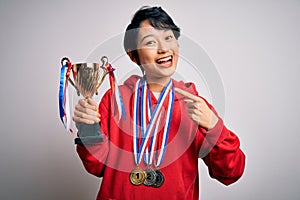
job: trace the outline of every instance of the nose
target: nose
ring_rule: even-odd
[[[169,46],[166,42],[162,41],[160,41],[158,45],[158,49],[157,50],[159,54],[161,54],[165,53],[169,51]]]

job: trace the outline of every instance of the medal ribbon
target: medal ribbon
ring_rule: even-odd
[[[172,84],[169,93],[170,94],[168,104],[166,118],[165,125],[163,129],[163,135],[161,148],[158,157],[156,155],[155,164],[154,162],[155,167],[159,167],[162,162],[164,158],[165,153],[169,134],[170,126],[172,115],[174,100],[174,88]],[[150,156],[148,148],[146,149],[145,158],[144,157],[146,165],[151,165],[152,163],[155,150],[156,139],[158,134],[158,127],[160,123],[161,119],[161,111],[160,113],[158,123],[156,123],[150,145]],[[148,101],[149,99],[148,108],[148,114],[152,115],[152,107],[150,94],[150,90],[148,90]],[[160,99],[161,98],[159,98],[158,103]],[[157,151],[156,154],[158,153]]]
[[[164,128],[163,139],[161,148],[160,153],[157,159],[156,158],[156,163],[154,163],[155,167],[159,167],[164,159],[165,154],[166,150],[167,142],[168,144],[168,139],[170,128],[170,127],[172,116],[174,104],[174,87],[172,84],[171,96],[169,99],[167,112],[166,125]],[[153,156],[154,148],[154,147],[153,146],[151,153]],[[153,145],[155,144],[155,140],[154,139]]]
[[[158,100],[158,102],[153,112],[151,112],[152,108],[149,108],[150,104],[147,106],[147,101],[150,97],[146,98],[147,90],[147,85],[144,78],[136,82],[136,89],[134,99],[134,124],[135,122],[133,140],[135,164],[140,164],[142,157],[145,152],[145,161],[147,165],[151,164],[154,152],[154,148],[156,139],[158,126],[161,116],[161,109],[166,98],[170,94],[169,102],[168,104],[168,115],[166,123],[168,128],[164,130],[162,148],[160,155],[158,158],[159,159],[157,163],[161,163],[164,157],[165,149],[167,144],[167,140],[169,131],[169,127],[172,111],[169,111],[173,109],[174,95],[174,91],[171,79],[162,92]],[[141,129],[139,129],[139,123],[138,116],[139,106],[140,104],[141,116]],[[149,149],[145,150],[151,135],[152,133],[152,138],[150,142],[150,156],[149,153]],[[142,133],[142,139],[141,144],[139,149],[139,134],[140,130]],[[146,117],[147,119],[146,113],[150,114],[148,126],[146,126]],[[140,92],[140,88],[142,85],[142,92]]]

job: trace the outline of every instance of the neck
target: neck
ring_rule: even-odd
[[[170,80],[170,77],[159,79],[152,80],[150,79],[146,76],[146,80],[149,88],[152,92],[162,92],[164,88]]]

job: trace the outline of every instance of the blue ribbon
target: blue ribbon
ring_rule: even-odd
[[[66,127],[65,123],[63,117],[64,119],[65,114],[64,105],[65,94],[64,93],[66,77],[67,64],[66,64],[61,67],[60,79],[59,94],[59,108],[60,118],[65,127]]]

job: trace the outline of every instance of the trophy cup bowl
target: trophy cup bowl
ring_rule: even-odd
[[[108,71],[104,66],[108,61],[107,57],[105,56],[104,56],[101,58],[102,64],[101,66],[99,63],[78,63],[72,64],[72,68],[74,81],[70,78],[70,75],[68,78],[69,82],[73,85],[77,92],[78,96],[80,96],[80,94],[85,98],[91,98],[94,94],[98,95],[98,89],[103,82],[105,78],[108,73]],[[67,58],[63,58],[61,62],[63,63],[65,60],[68,61],[70,60]]]

